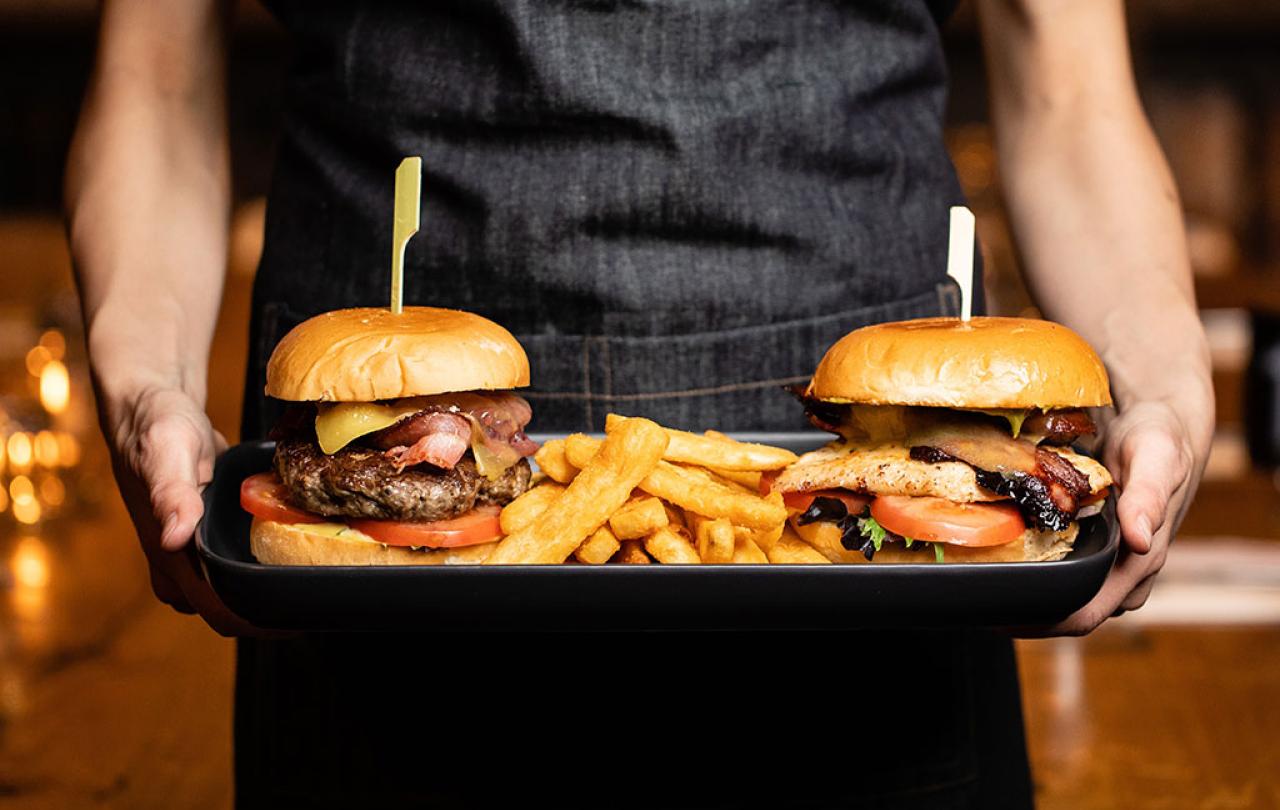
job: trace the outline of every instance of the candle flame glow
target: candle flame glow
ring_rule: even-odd
[[[40,520],[42,513],[42,508],[39,502],[32,496],[20,501],[15,498],[12,505],[14,518],[20,523],[28,525],[35,524]]]
[[[33,442],[34,459],[37,464],[44,467],[52,467],[57,466],[59,459],[59,444],[56,436],[52,431],[42,430],[35,435]]]
[[[32,376],[39,377],[43,369],[53,358],[51,353],[48,348],[38,345],[29,350],[25,358],[25,364],[28,371]]]
[[[66,343],[65,338],[59,330],[55,329],[49,329],[42,334],[39,340],[39,345],[47,350],[52,359],[56,360],[60,360],[65,356],[66,348]]]
[[[29,589],[44,589],[50,581],[50,567],[47,550],[42,542],[37,537],[24,537],[16,545],[10,562],[15,582],[21,587]]]
[[[62,413],[66,409],[69,399],[70,388],[68,373],[66,367],[61,361],[51,360],[40,371],[40,383],[39,387],[41,403],[48,412],[54,414]]]
[[[30,435],[21,431],[10,435],[7,442],[7,451],[11,468],[16,472],[24,471],[29,468],[32,460],[32,444]]]
[[[51,474],[41,481],[39,488],[40,499],[49,506],[56,507],[64,503],[66,495],[66,488],[61,479],[55,474]]]

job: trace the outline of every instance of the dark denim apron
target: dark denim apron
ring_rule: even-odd
[[[945,278],[947,207],[963,198],[941,141],[945,83],[936,25],[949,9],[917,0],[457,0],[428,3],[309,3],[269,2],[297,39],[297,54],[254,302],[244,435],[263,435],[279,408],[261,396],[265,358],[287,329],[320,310],[386,303],[393,170],[401,155],[424,155],[423,229],[408,248],[406,300],[476,310],[512,328],[529,352],[536,431],[599,430],[607,412],[647,415],[671,426],[733,430],[802,428],[799,407],[780,387],[806,379],[830,343],[861,324],[955,312],[956,292]],[[458,634],[427,626],[420,635],[324,636],[239,643],[236,712],[236,786],[238,807],[738,807],[1028,807],[1031,803],[1016,676],[1010,642],[981,632],[633,634]]]

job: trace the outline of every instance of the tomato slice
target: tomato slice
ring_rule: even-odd
[[[240,501],[242,508],[257,517],[267,520],[282,523],[315,523],[326,522],[326,518],[292,506],[286,500],[287,490],[275,472],[266,472],[250,476],[243,480],[240,491]]]
[[[1017,508],[1009,504],[959,503],[936,497],[884,496],[876,497],[871,506],[871,515],[885,529],[911,539],[975,547],[997,546],[1017,540],[1025,530],[1025,523]]]
[[[830,498],[842,501],[850,515],[861,515],[872,500],[871,496],[861,495],[848,490],[840,489],[826,489],[802,492],[793,492],[783,493],[783,502],[789,512],[805,512],[816,498]]]
[[[502,535],[499,521],[500,507],[488,505],[478,507],[455,519],[432,522],[418,522],[379,520],[359,520],[347,521],[351,527],[386,545],[441,548],[450,548],[474,545],[494,541]]]
[[[761,496],[766,496],[770,493],[773,484],[780,475],[782,470],[762,472],[758,489]]]

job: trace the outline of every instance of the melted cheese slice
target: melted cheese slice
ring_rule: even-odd
[[[344,540],[372,543],[382,545],[371,537],[342,523],[312,523],[310,524],[292,524],[294,528],[307,533],[336,538],[340,537]]]
[[[387,428],[422,409],[421,403],[411,398],[389,403],[362,403],[358,402],[326,404],[321,404],[315,422],[315,428],[320,449],[326,454],[333,454],[359,437]]]

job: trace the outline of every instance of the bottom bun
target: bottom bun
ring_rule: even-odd
[[[336,524],[286,524],[254,518],[250,535],[250,551],[259,562],[272,565],[315,566],[426,565],[481,564],[489,555],[498,542],[444,549],[416,549],[384,545],[355,530]]]
[[[1071,549],[1078,532],[1078,523],[1072,522],[1066,530],[1056,532],[1027,529],[1020,539],[1003,545],[976,548],[944,543],[944,562],[978,563],[983,562],[1035,562],[1062,559]],[[845,549],[841,542],[841,532],[835,523],[819,522],[799,526],[793,517],[791,524],[802,539],[834,563],[867,563],[866,557],[859,551]],[[897,544],[886,544],[873,556],[874,563],[934,563],[935,557],[931,549],[908,550]]]

